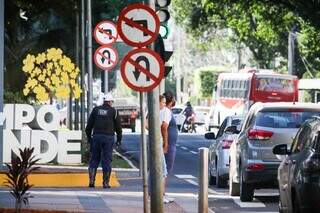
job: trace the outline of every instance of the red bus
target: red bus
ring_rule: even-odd
[[[240,71],[237,73],[222,73],[218,75],[217,86],[214,95],[214,106],[213,119],[214,127],[219,127],[226,116],[233,115],[238,115],[245,114],[254,102],[294,102],[298,101],[298,80],[296,76],[290,75],[278,74],[269,70],[248,69]]]

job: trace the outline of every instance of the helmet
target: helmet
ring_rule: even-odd
[[[114,101],[114,98],[112,94],[108,93],[104,95],[103,98],[104,101]]]

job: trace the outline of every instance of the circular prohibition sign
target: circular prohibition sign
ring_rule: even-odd
[[[98,43],[101,45],[111,45],[116,41],[118,37],[118,33],[116,25],[113,22],[105,20],[106,21],[102,21],[97,24],[94,29],[94,33],[93,34],[96,41]]]
[[[131,46],[140,47],[144,47],[150,44],[155,41],[159,33],[160,25],[159,17],[153,9],[148,6],[141,3],[136,3],[128,6],[123,9],[120,13],[119,18],[117,24],[117,29],[120,36],[124,42]]]
[[[152,50],[145,48],[139,48],[129,52],[122,61],[120,71],[121,69],[121,74],[122,78],[127,85],[132,89],[136,91],[143,92],[148,92],[152,90],[159,85],[164,76],[164,64],[161,58],[157,53]],[[145,66],[141,66],[142,62],[143,62]]]
[[[102,45],[104,46],[101,46],[95,51],[94,56],[94,61],[97,66],[103,70],[107,70],[109,71],[117,65],[118,61],[118,53],[116,49],[112,47],[107,45]]]

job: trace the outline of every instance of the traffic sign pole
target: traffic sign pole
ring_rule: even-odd
[[[0,115],[3,111],[3,92],[4,90],[3,85],[3,80],[4,62],[4,0],[0,0]],[[0,124],[0,171],[3,167],[3,126],[4,125]]]
[[[149,117],[148,122],[149,128],[149,135],[150,157],[150,184],[151,182],[150,189],[150,199],[151,207],[150,205],[151,212],[163,213],[163,202],[164,182],[163,173],[161,165],[161,160],[164,160],[162,156],[163,155],[162,142],[160,139],[160,125],[159,114],[160,110],[159,103],[159,90],[160,89],[156,88],[149,92],[148,93],[148,103]],[[149,5],[154,11],[155,7],[155,0],[148,0]],[[154,49],[154,45],[151,45],[151,49]]]

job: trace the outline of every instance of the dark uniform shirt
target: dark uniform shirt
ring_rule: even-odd
[[[119,117],[116,109],[105,104],[104,105],[98,106],[94,108],[90,115],[86,128],[86,134],[89,139],[91,135],[93,129],[93,134],[99,134],[114,135],[115,131],[117,134],[117,141],[121,141],[122,137],[122,131],[120,117]]]

